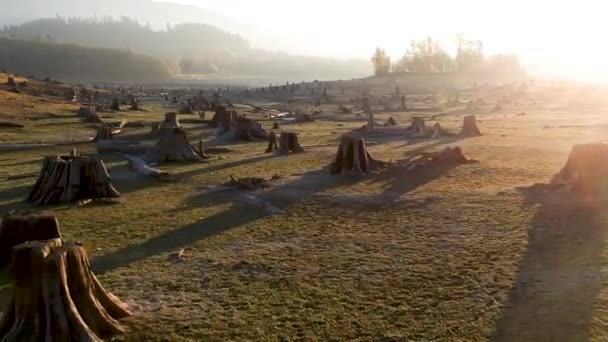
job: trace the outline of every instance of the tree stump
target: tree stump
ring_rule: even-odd
[[[12,246],[13,247],[28,241],[45,240],[61,238],[58,221],[53,215],[47,212],[21,211],[12,211],[2,217],[0,224],[0,272],[10,264]]]
[[[463,125],[460,134],[462,136],[480,136],[482,135],[477,125],[476,117],[473,115],[469,115],[471,116],[465,116],[463,120]]]
[[[130,110],[137,111],[140,109],[139,106],[139,101],[137,96],[133,96],[132,94],[130,104]]]
[[[269,143],[265,153],[270,153],[278,149],[278,148],[277,140],[275,132],[270,132],[269,137]]]
[[[443,129],[439,123],[435,123],[435,124],[433,127],[433,133],[431,137],[434,139],[436,139],[445,136],[446,134],[445,130]]]
[[[607,179],[608,173],[608,143],[596,143],[582,144],[573,146],[567,162],[558,174],[554,176],[551,182],[552,185],[570,185],[574,189],[590,195],[596,196],[608,193],[608,183]]]
[[[37,204],[52,204],[92,199],[116,197],[120,196],[119,192],[112,186],[110,177],[102,160],[85,156],[54,156],[45,157],[43,163],[39,176],[26,200],[27,202]]]
[[[120,104],[117,98],[113,98],[111,103],[110,108],[112,111],[120,111]]]
[[[413,116],[411,125],[407,128],[406,133],[411,134],[421,135],[425,135],[427,132],[426,124],[424,119],[420,117],[414,117]]]
[[[104,123],[98,115],[94,107],[88,106],[86,107],[80,107],[78,111],[78,116],[82,117],[84,122],[91,123]]]
[[[232,131],[235,139],[242,140],[264,139],[268,138],[268,133],[263,129],[261,124],[254,120],[243,117],[238,117],[235,123],[232,128]]]
[[[160,128],[161,133],[159,141],[154,146],[150,148],[142,158],[147,163],[158,163],[174,161],[203,161],[203,157],[199,155],[194,147],[190,144],[184,131],[180,127],[170,128]]]
[[[301,153],[305,151],[300,145],[298,139],[298,134],[291,132],[282,132],[280,136],[279,145],[277,153],[282,155],[286,155],[290,153]]]
[[[125,331],[117,320],[131,316],[127,306],[116,297],[104,289],[99,281],[92,272],[85,249],[79,244],[62,244],[60,239],[42,241],[30,241],[14,247],[12,251],[12,262],[11,271],[15,282],[13,287],[11,301],[0,323],[0,341],[100,341],[104,337],[121,333]]]
[[[9,76],[6,84],[10,87],[17,87],[17,85],[13,76]]]
[[[374,159],[367,150],[364,138],[346,136],[342,136],[335,160],[330,167],[330,172],[333,174],[366,174],[381,167],[386,163]]]
[[[398,125],[394,118],[393,117],[389,117],[385,123],[384,122],[383,126],[396,126]]]
[[[113,135],[112,133],[113,129],[112,127],[103,125],[105,126],[98,127],[97,133],[93,140],[94,141],[104,140],[108,140],[112,139]]]
[[[275,130],[280,128],[279,124],[278,122],[274,122],[273,125],[272,129]]]
[[[215,111],[215,113],[212,119],[211,126],[219,128],[220,135],[221,134],[228,132],[236,122],[238,118],[238,115],[236,111],[231,111],[227,110],[225,106],[218,106]]]

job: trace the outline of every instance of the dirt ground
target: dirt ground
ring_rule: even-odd
[[[76,208],[66,205],[46,207],[57,215],[65,238],[82,242],[92,256],[93,268],[105,286],[129,304],[136,315],[126,322],[131,332],[114,340],[132,341],[325,340],[396,341],[599,341],[608,339],[607,202],[590,204],[567,192],[545,193],[528,189],[535,183],[546,183],[564,165],[573,144],[602,141],[608,133],[608,103],[601,88],[582,85],[541,83],[524,87],[492,85],[460,86],[460,105],[442,108],[443,94],[438,83],[425,86],[404,82],[400,90],[408,96],[408,110],[376,111],[376,121],[383,122],[391,115],[401,126],[408,126],[412,116],[421,116],[457,133],[465,114],[476,114],[483,136],[471,138],[407,139],[402,135],[367,134],[366,141],[374,158],[389,161],[449,146],[460,146],[466,156],[480,163],[409,173],[388,168],[362,177],[330,176],[325,168],[335,155],[339,136],[367,123],[364,115],[338,114],[338,105],[356,95],[348,91],[321,105],[318,120],[307,123],[281,123],[282,129],[297,132],[306,153],[281,157],[263,153],[268,142],[215,141],[210,129],[194,120],[184,125],[192,142],[201,139],[208,145],[230,149],[208,163],[164,164],[159,167],[172,173],[176,179],[166,183],[132,174],[118,155],[101,154],[122,197],[118,203],[96,203]],[[0,91],[0,121],[24,122],[25,128],[0,128],[0,215],[14,208],[29,207],[22,202],[35,178],[6,179],[10,177],[39,171],[42,155],[68,152],[74,147],[84,153],[96,154],[95,145],[84,141],[95,133],[94,127],[78,121],[75,103],[8,93],[3,87]],[[251,192],[239,190],[216,192],[207,189],[227,181],[230,175],[268,177],[276,174],[285,176],[268,189]],[[103,120],[161,120],[163,113],[175,109],[161,101],[141,101],[145,111],[102,114]],[[128,128],[121,138],[153,143],[146,135],[150,127]],[[304,98],[287,103],[272,99],[249,100],[278,108],[311,105]],[[391,94],[392,84],[368,84],[377,94]],[[41,143],[49,144],[12,151],[9,144]],[[168,256],[185,247],[185,260],[175,263]],[[485,100],[477,110],[467,109],[466,101],[476,98]],[[9,287],[1,277],[0,303],[5,302]],[[508,93],[510,100],[497,109],[495,99]],[[352,84],[344,82],[332,85],[330,93]],[[273,121],[263,120],[263,126],[270,130]]]

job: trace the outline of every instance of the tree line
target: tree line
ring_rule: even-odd
[[[404,56],[393,64],[390,57],[383,48],[377,48],[371,59],[377,76],[387,75],[391,73],[413,72],[418,73],[437,73],[500,74],[504,73],[517,74],[523,74],[523,68],[518,58],[514,55],[498,54],[485,56],[483,42],[476,40],[470,40],[459,34],[456,41],[456,51],[454,56],[450,55],[438,40],[434,40],[430,37],[426,39],[417,41],[413,40]]]

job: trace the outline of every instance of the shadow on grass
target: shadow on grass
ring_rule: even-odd
[[[492,341],[587,341],[593,317],[594,304],[603,282],[602,270],[607,263],[603,255],[606,247],[607,228],[598,206],[591,206],[570,193],[561,191],[549,192],[534,188],[518,189],[523,193],[526,205],[538,204],[539,208],[532,221],[527,250],[520,264],[517,278],[501,317],[498,322]],[[602,207],[607,208],[605,202]]]
[[[132,244],[112,253],[97,257],[92,260],[93,269],[97,273],[102,273],[163,253],[173,251],[201,240],[243,225],[268,217],[272,214],[259,208],[254,209],[241,206],[237,202],[237,197],[252,193],[244,190],[232,190],[220,195],[216,193],[206,193],[195,196],[188,200],[186,208],[181,208],[171,211],[174,212],[197,208],[210,203],[226,202],[234,202],[233,207],[223,212],[185,226],[164,233],[142,243]],[[316,171],[305,174],[296,180],[278,186],[270,189],[260,196],[276,205],[280,209],[285,209],[292,206],[316,193],[337,187],[355,183],[362,179],[357,177],[340,178]]]
[[[12,281],[6,272],[0,272],[0,317],[4,313],[10,301],[11,289],[11,285]]]
[[[24,200],[28,196],[29,192],[37,178],[32,178],[31,184],[14,187],[3,190],[0,190],[0,199],[5,200],[11,201],[16,200]]]

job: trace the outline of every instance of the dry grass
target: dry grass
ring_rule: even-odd
[[[365,123],[365,118],[346,120],[334,115],[313,123],[288,126],[299,134],[306,153],[285,158],[264,155],[265,142],[225,145],[233,151],[210,163],[162,166],[179,177],[179,182],[163,183],[135,178],[126,169],[124,162],[112,155],[102,155],[123,198],[118,204],[96,204],[75,209],[62,205],[53,207],[67,239],[82,241],[94,258],[93,265],[105,286],[131,304],[137,315],[129,321],[132,332],[116,340],[136,341],[269,340],[482,341],[606,340],[607,332],[608,289],[606,278],[606,221],[602,210],[582,208],[564,195],[547,198],[516,189],[547,180],[563,165],[572,144],[600,140],[608,131],[602,107],[587,111],[569,110],[540,88],[517,106],[508,106],[499,113],[490,113],[491,104],[477,115],[484,136],[462,140],[405,140],[401,138],[369,137],[371,154],[380,159],[399,159],[416,151],[456,145],[480,163],[420,174],[406,174],[389,170],[357,179],[334,178],[319,170],[331,161],[339,135]],[[249,203],[241,191],[211,194],[200,189],[226,181],[229,175],[269,177],[276,173],[288,176],[271,189],[255,194],[285,212],[274,216]],[[73,146],[53,146],[17,152],[0,151],[0,177],[37,171],[42,154],[68,151]],[[39,119],[31,132],[26,128],[23,134],[49,134],[60,140],[66,126],[92,135],[92,130],[79,123],[62,103],[46,110],[62,118]],[[0,181],[0,213],[19,206],[33,179]],[[152,106],[146,113],[124,114],[139,119],[158,119],[167,108]],[[456,131],[464,113],[440,116],[441,125]],[[206,127],[187,126],[192,137],[206,139]],[[167,256],[186,247],[184,262],[174,263]],[[390,113],[399,123],[406,124],[412,113]],[[94,152],[93,145],[77,145],[84,152]],[[479,94],[491,102],[495,94]],[[389,114],[376,116],[382,122]]]

